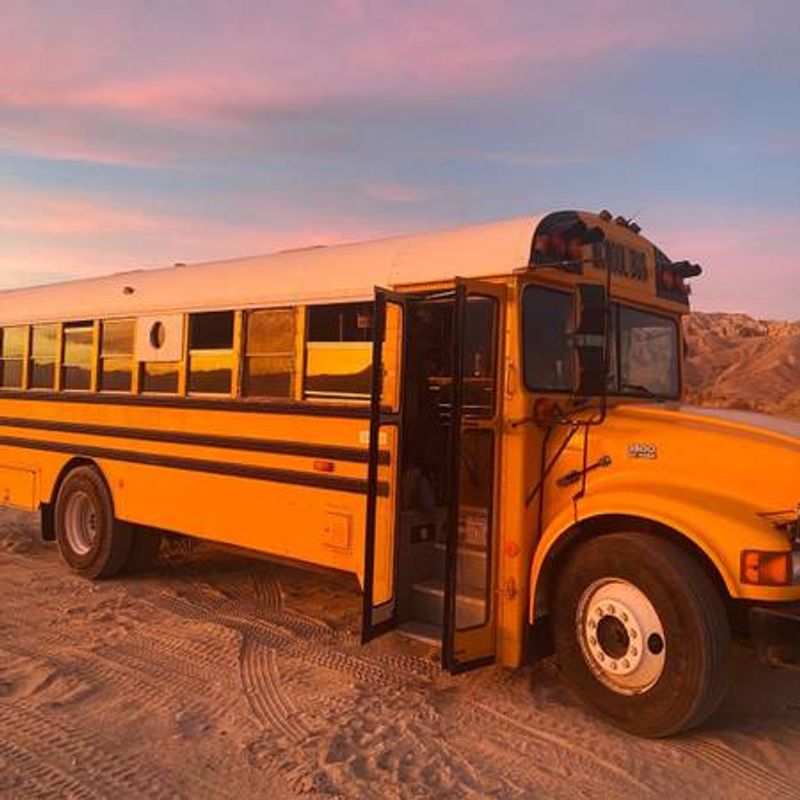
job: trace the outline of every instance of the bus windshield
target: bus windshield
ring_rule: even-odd
[[[679,340],[677,322],[671,317],[620,304],[613,304],[611,318],[608,388],[608,394],[675,399],[680,393],[679,368]],[[574,325],[574,297],[572,293],[538,286],[529,286],[524,290],[522,323],[524,344],[523,365],[525,384],[529,390],[543,392],[570,392],[573,387],[573,376],[571,332]]]
[[[610,393],[673,399],[679,396],[678,330],[676,322],[673,318],[623,305],[615,305],[612,315],[612,345],[608,383]]]

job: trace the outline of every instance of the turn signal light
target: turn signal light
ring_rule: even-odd
[[[746,550],[741,553],[741,579],[743,583],[772,586],[784,586],[793,584],[800,580],[800,552]]]

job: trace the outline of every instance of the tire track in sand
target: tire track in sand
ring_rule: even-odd
[[[129,796],[161,800],[180,797],[179,793],[166,777],[158,772],[150,759],[105,751],[96,743],[91,735],[39,711],[19,699],[12,705],[0,705],[0,740],[13,760],[26,766],[42,786],[44,793],[60,798],[71,797],[83,798]]]
[[[795,786],[752,759],[738,753],[729,746],[722,743],[699,738],[664,743],[664,747],[673,750],[677,750],[694,760],[703,764],[729,777],[737,787],[745,788],[754,797],[784,798],[788,800],[796,800],[800,795],[800,787]]]
[[[242,643],[240,658],[240,674],[245,696],[254,715],[261,725],[283,733],[291,742],[300,742],[308,738],[309,732],[297,718],[297,712],[282,687],[275,652],[255,641],[245,638]]]
[[[651,796],[656,798],[658,794],[655,789],[639,780],[624,768],[580,745],[567,740],[564,736],[531,726],[490,705],[484,700],[471,700],[470,705],[482,713],[485,725],[500,724],[506,728],[513,728],[524,734],[528,740],[538,741],[563,752],[575,759],[585,759],[598,768],[611,774],[618,785],[625,783],[635,787],[637,797]]]
[[[5,773],[3,777],[9,779],[0,785],[0,796],[10,797],[34,797],[40,800],[61,800],[67,797],[76,800],[102,800],[101,796],[65,772],[39,760],[35,754],[13,743],[0,739],[0,754],[7,763],[13,765],[13,774]],[[13,789],[14,793],[5,794],[5,789]]]

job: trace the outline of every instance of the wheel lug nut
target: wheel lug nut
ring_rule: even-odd
[[[594,629],[596,626],[596,622],[592,619],[590,619],[588,624],[590,628]]]
[[[597,644],[597,640],[593,637],[589,637],[591,638],[589,640],[591,645],[594,646]]]
[[[598,657],[600,661],[604,661],[605,660],[605,656],[604,653],[600,652],[598,653]]]
[[[624,612],[621,614],[621,618],[623,622],[627,622],[629,618],[627,613]]]
[[[630,667],[630,661],[629,663],[628,659],[624,659],[622,663],[623,663],[623,667],[627,669],[628,668]]]
[[[612,670],[616,670],[617,668],[617,664],[616,662],[612,662],[610,663],[610,667]]]
[[[631,629],[630,628],[629,633],[631,639],[636,639],[637,637],[637,633],[635,629]]]
[[[615,613],[615,609],[614,605],[610,604],[608,607],[608,613],[613,615]]]
[[[638,655],[638,652],[636,648],[631,648],[631,654],[634,658],[635,657]]]

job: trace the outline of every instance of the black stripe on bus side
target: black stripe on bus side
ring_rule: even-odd
[[[174,444],[183,444],[266,453],[302,456],[359,463],[367,463],[369,453],[367,449],[333,445],[227,436],[103,425],[10,417],[0,417],[0,426],[143,440]],[[380,451],[379,464],[389,465],[390,455],[388,451]]]
[[[173,408],[190,408],[200,410],[219,410],[256,413],[292,414],[310,416],[369,419],[369,406],[352,406],[316,404],[302,401],[265,401],[241,399],[215,399],[195,397],[185,397],[137,395],[71,392],[57,392],[34,390],[20,390],[0,389],[0,400],[5,399],[81,403]]]
[[[95,458],[99,458],[221,475],[239,477],[361,494],[367,494],[367,481],[361,479],[317,474],[276,468],[224,463],[212,461],[87,446],[76,447],[61,443],[34,439],[0,436],[0,446],[9,446]],[[377,489],[379,496],[389,496],[389,483],[379,482]]]

